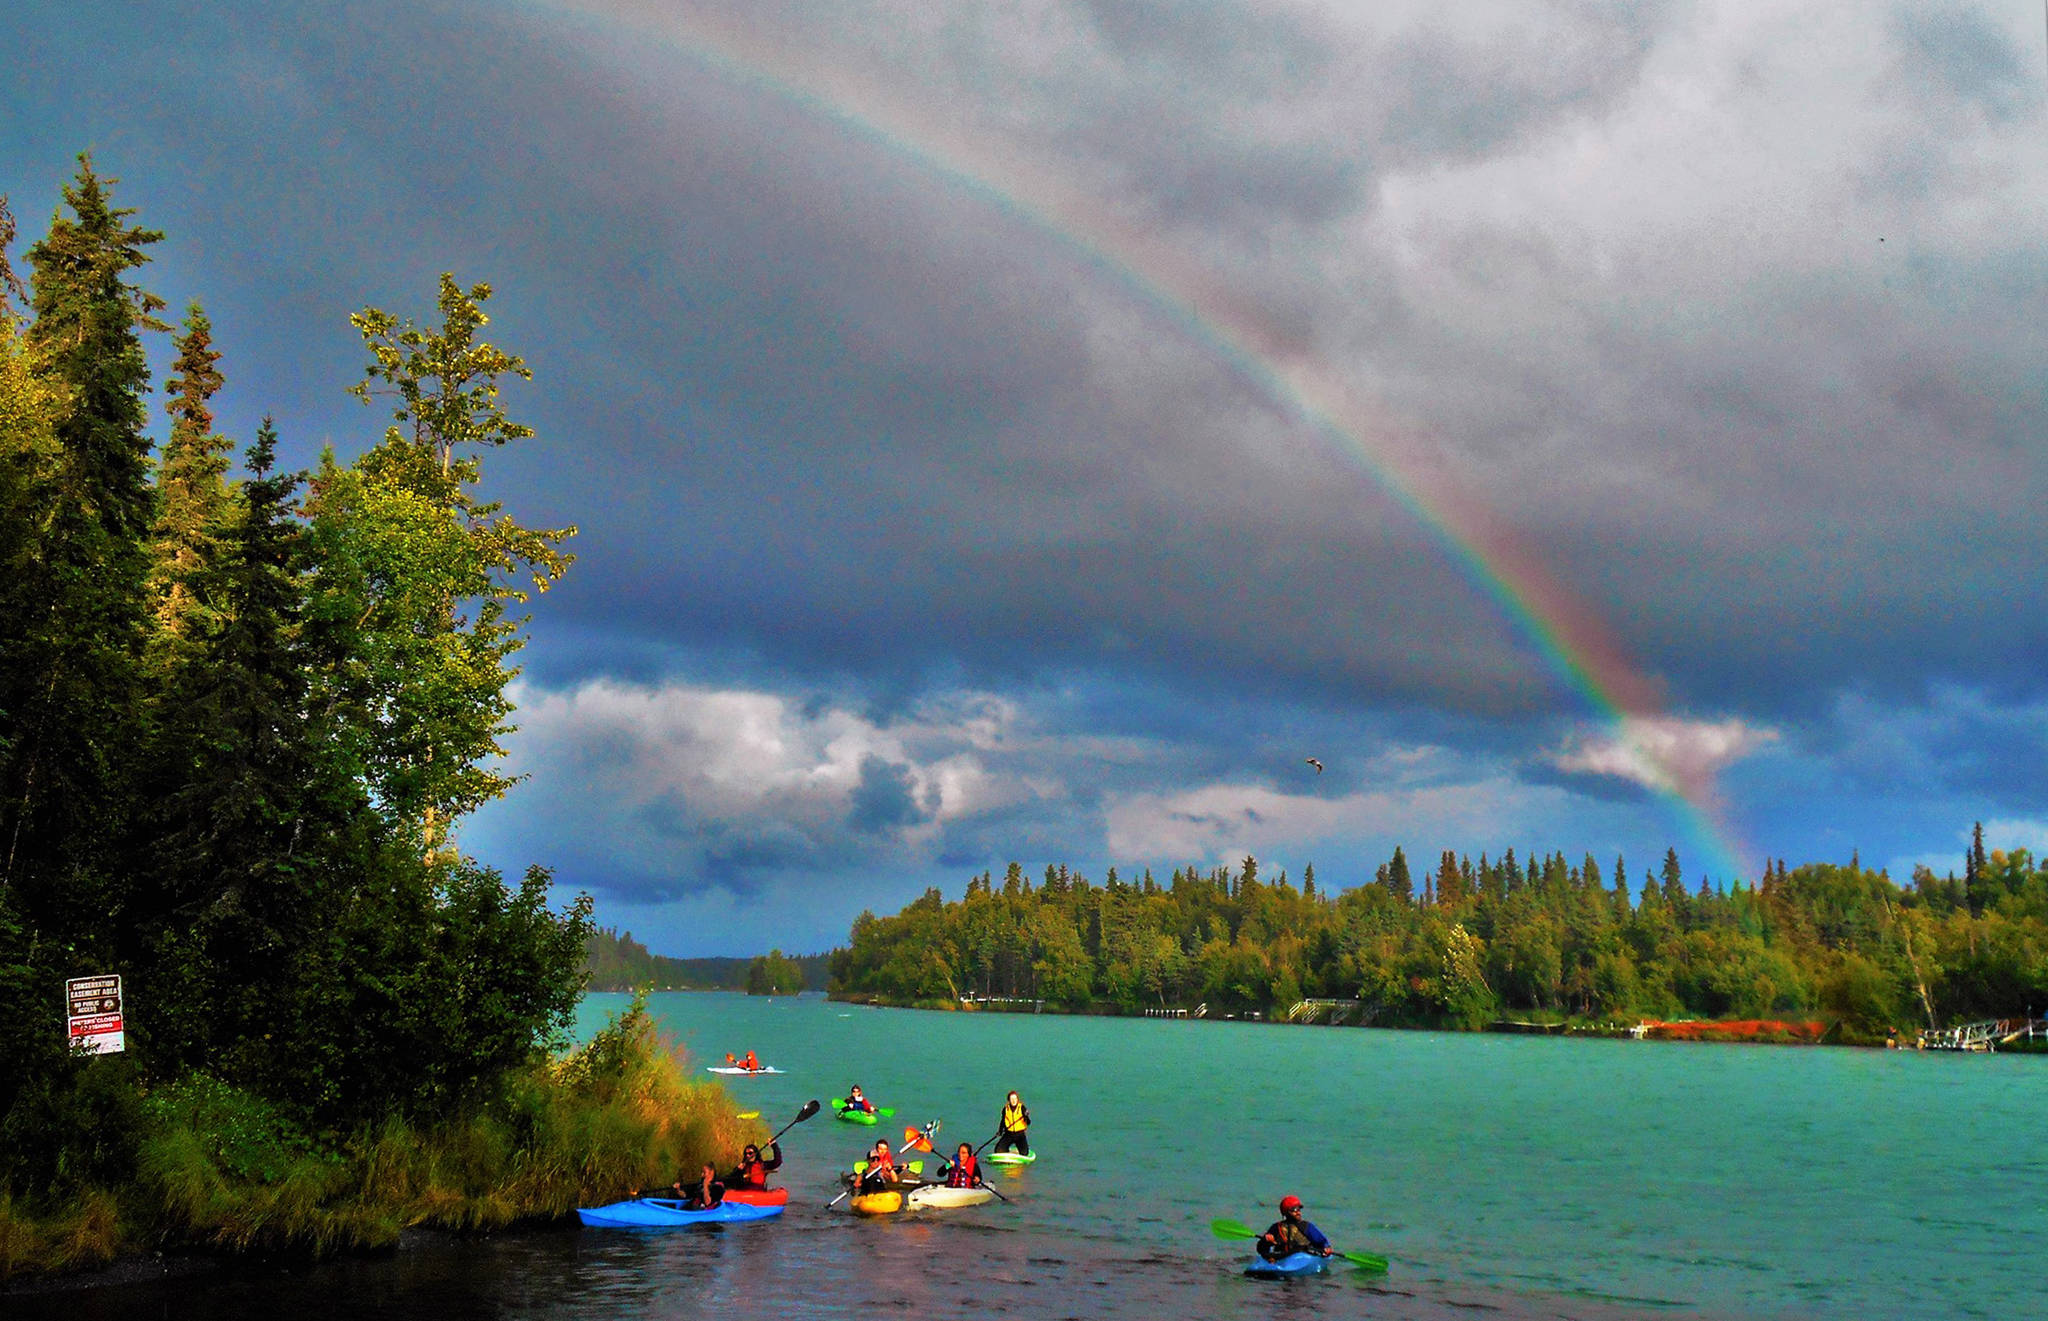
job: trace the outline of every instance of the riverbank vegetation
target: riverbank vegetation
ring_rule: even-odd
[[[1400,848],[1366,883],[1336,894],[1318,886],[1312,866],[1300,879],[1262,877],[1253,857],[1233,869],[1178,868],[1162,886],[1148,870],[1129,882],[1112,869],[1100,885],[1064,867],[1048,867],[1036,885],[1013,863],[1002,881],[983,873],[952,903],[932,889],[893,918],[862,914],[833,964],[833,994],[899,1004],[955,1005],[978,996],[1042,1001],[1051,1010],[1122,1013],[1205,1004],[1208,1015],[1278,1015],[1313,997],[1350,1002],[1351,1020],[1387,1025],[1479,1029],[1501,1021],[1630,1025],[1644,1019],[1825,1020],[1828,1041],[1879,1043],[1894,1031],[2021,1014],[2048,1005],[2048,871],[2021,849],[1986,852],[1980,830],[1958,879],[1919,868],[1908,886],[1858,865],[1771,863],[1756,885],[1687,886],[1675,851],[1634,884],[1621,857],[1607,871],[1593,858],[1444,855],[1418,879]]]
[[[610,1195],[701,1144],[719,1125],[715,1092],[686,1091],[640,1020],[556,1063],[580,991],[589,899],[556,907],[544,868],[512,881],[460,854],[454,830],[466,814],[512,785],[497,765],[528,600],[563,576],[572,528],[526,527],[483,492],[482,455],[532,435],[501,408],[500,385],[529,376],[522,361],[482,339],[490,288],[442,277],[430,324],[369,308],[354,315],[367,362],[353,393],[385,415],[352,462],[327,452],[310,474],[278,468],[279,426],[267,418],[241,449],[217,426],[212,401],[226,379],[207,315],[196,303],[173,334],[138,275],[161,235],[139,225],[85,158],[46,236],[27,248],[26,282],[9,262],[14,227],[0,199],[0,1062],[0,1273],[58,1269],[145,1247],[307,1248],[385,1242],[405,1223],[477,1225],[565,1211],[581,1188]],[[67,1047],[65,979],[106,973],[124,979],[125,1052],[94,1057]],[[163,446],[150,437],[149,337],[172,333]],[[684,1128],[651,1113],[674,1102]]]
[[[574,1208],[668,1185],[706,1160],[719,1161],[766,1134],[757,1122],[738,1119],[730,1097],[717,1083],[690,1081],[681,1051],[658,1035],[639,1001],[579,1050],[553,1058],[536,1056],[498,1079],[489,1097],[444,1117],[393,1113],[343,1134],[317,1135],[285,1106],[201,1072],[148,1086],[130,1084],[117,1093],[132,1163],[128,1176],[74,1184],[62,1199],[36,1201],[0,1196],[0,1277],[87,1269],[138,1252],[322,1253],[390,1247],[405,1229],[420,1227],[466,1232],[570,1215]]]

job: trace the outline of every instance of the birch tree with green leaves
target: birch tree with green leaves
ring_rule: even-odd
[[[437,327],[369,307],[351,318],[371,355],[363,378],[350,391],[367,404],[388,403],[393,421],[377,444],[347,468],[325,455],[312,484],[311,533],[320,567],[310,614],[337,660],[323,697],[341,716],[337,727],[383,811],[414,834],[429,860],[446,852],[453,824],[515,782],[493,764],[510,729],[507,687],[518,671],[511,658],[525,645],[523,604],[558,581],[574,558],[561,549],[577,528],[530,528],[481,495],[483,453],[535,434],[506,413],[499,396],[505,378],[531,379],[524,361],[482,338],[490,285],[462,287],[447,273],[440,278]]]

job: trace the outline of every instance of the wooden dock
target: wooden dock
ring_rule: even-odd
[[[1921,1049],[1990,1053],[2003,1048],[2039,1049],[2048,1042],[2048,1020],[2024,1017],[2007,1019],[1983,1020],[1938,1030],[1923,1030],[1916,1045]]]

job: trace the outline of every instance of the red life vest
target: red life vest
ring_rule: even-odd
[[[948,1175],[947,1186],[957,1188],[971,1188],[979,1185],[978,1162],[971,1153],[965,1160],[953,1166]]]

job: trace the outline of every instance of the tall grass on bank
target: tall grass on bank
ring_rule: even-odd
[[[704,1161],[729,1162],[745,1142],[765,1136],[759,1122],[739,1120],[731,1097],[718,1082],[692,1082],[681,1050],[658,1033],[639,998],[581,1049],[558,1059],[538,1058],[506,1078],[496,1100],[453,1119],[423,1126],[398,1118],[323,1147],[263,1098],[200,1074],[149,1091],[133,1182],[117,1188],[82,1188],[59,1204],[37,1207],[0,1191],[0,1277],[89,1269],[124,1253],[155,1250],[326,1253],[391,1245],[405,1228],[423,1225],[467,1232],[566,1216],[578,1206],[610,1202],[639,1189],[663,1188]]]

